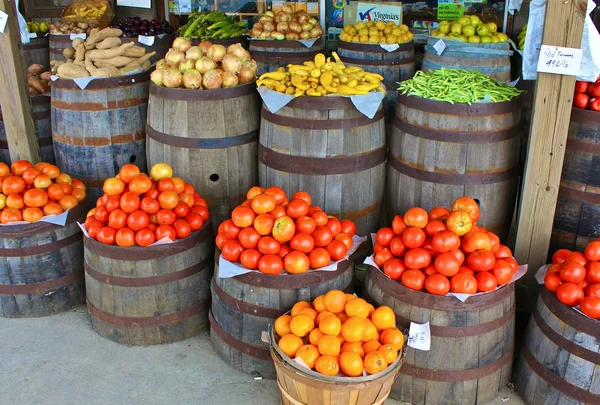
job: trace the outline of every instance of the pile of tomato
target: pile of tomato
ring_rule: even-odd
[[[150,175],[141,172],[136,165],[128,164],[123,166],[116,177],[107,179],[103,185],[104,195],[97,200],[96,207],[88,212],[84,226],[90,237],[104,244],[126,247],[138,246],[145,247],[164,238],[173,240],[186,238],[193,232],[199,230],[209,219],[209,211],[206,201],[195,191],[193,186],[184,182],[181,178],[173,177],[173,170],[167,163],[158,163],[151,168]]]
[[[28,161],[21,160],[13,162],[10,167],[4,163],[0,162],[0,224],[22,221],[33,223],[48,215],[58,215],[69,209],[76,207],[86,196],[86,187],[81,181],[72,179],[68,174],[60,172],[58,167],[46,162],[41,162],[34,165]]]
[[[499,286],[509,283],[518,269],[518,265],[509,248],[501,244],[497,235],[476,225],[480,212],[479,206],[474,199],[464,196],[454,201],[450,210],[444,207],[434,207],[429,213],[420,207],[410,208],[403,216],[398,215],[393,219],[392,226],[382,228],[376,233],[374,249],[374,261],[383,272],[393,280],[398,280],[405,286],[411,289],[442,296],[450,292],[470,294],[493,291]]]
[[[278,347],[290,358],[299,358],[310,368],[324,375],[336,376],[340,373],[348,377],[363,376],[363,370],[368,374],[375,374],[384,370],[396,360],[404,344],[404,336],[396,326],[395,314],[389,306],[381,306],[376,309],[364,300],[338,290],[333,290],[318,297],[311,303],[301,301],[295,304],[290,313],[279,317],[274,324],[275,331],[279,337]]]
[[[356,226],[352,221],[346,220],[341,221],[332,216],[328,216],[321,208],[311,205],[312,199],[308,192],[298,191],[289,201],[283,189],[274,186],[269,188],[253,187],[247,193],[247,200],[233,210],[231,218],[220,224],[216,238],[216,245],[222,252],[223,258],[231,262],[240,262],[243,267],[252,270],[257,270],[265,274],[279,275],[284,269],[289,273],[294,274],[306,273],[310,268],[319,269],[345,257],[353,245],[352,237],[356,231]]]
[[[544,281],[546,288],[551,292],[556,294],[558,300],[566,305],[574,307],[578,306],[583,313],[594,319],[600,319],[600,238],[587,244],[584,253],[562,249],[558,250],[552,257],[552,264],[548,269]]]

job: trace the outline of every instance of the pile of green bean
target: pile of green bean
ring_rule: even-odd
[[[519,95],[522,91],[501,82],[477,71],[445,68],[438,70],[431,70],[427,72],[417,71],[413,78],[402,82],[398,89],[404,94],[415,95],[424,98],[452,103],[460,103],[471,104],[485,99],[487,95],[492,102],[499,102],[508,101]]]

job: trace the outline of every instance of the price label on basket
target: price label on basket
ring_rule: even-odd
[[[70,35],[70,39],[73,40],[77,38],[86,39],[86,34],[84,33],[71,33]]]
[[[433,47],[438,55],[441,55],[446,48],[447,47],[444,41],[440,39],[433,45]]]
[[[546,73],[566,75],[577,76],[579,72],[583,54],[583,50],[575,48],[568,48],[546,45],[542,45],[541,48],[537,67],[537,71]]]
[[[409,329],[409,335],[407,345],[416,349],[426,351],[430,351],[431,341],[431,337],[429,321],[423,324],[419,324],[411,322]]]
[[[37,34],[35,33],[29,33],[29,38],[31,39],[35,39],[37,38]]]
[[[8,14],[0,10],[0,33],[4,33],[8,17]]]
[[[138,37],[138,41],[139,43],[147,46],[151,46],[154,44],[155,38],[154,36],[147,36],[139,35]]]
[[[191,0],[179,0],[179,13],[191,13],[192,9]]]

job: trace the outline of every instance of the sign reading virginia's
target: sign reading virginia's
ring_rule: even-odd
[[[401,25],[401,8],[396,6],[390,6],[383,4],[374,5],[373,3],[359,3],[357,7],[358,20],[363,21],[380,21],[387,22],[391,21]]]

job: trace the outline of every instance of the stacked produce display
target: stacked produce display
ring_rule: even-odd
[[[81,22],[77,23],[73,22],[57,22],[53,24],[49,24],[49,32],[52,34],[87,34],[91,28],[90,24],[86,22]]]
[[[83,22],[89,22],[91,27],[106,27],[106,26],[114,16],[113,10],[107,0],[77,0],[69,3],[62,11],[62,17],[68,21]]]
[[[399,44],[413,41],[413,35],[410,31],[407,25],[403,24],[399,25],[392,21],[385,23],[382,21],[370,21],[366,22],[360,21],[352,25],[346,25],[339,37],[341,41],[368,44]]]
[[[316,39],[321,37],[324,32],[317,19],[311,16],[304,10],[294,12],[291,6],[284,6],[281,11],[277,12],[269,11],[259,18],[258,22],[254,24],[249,32],[250,37],[256,39],[291,40],[297,40]]]
[[[289,357],[324,375],[354,377],[376,374],[384,370],[398,358],[404,344],[404,336],[396,326],[395,314],[390,307],[382,306],[375,308],[363,299],[339,290],[333,290],[316,298],[312,303],[301,301],[295,304],[290,313],[281,316],[274,322],[274,328],[278,338],[278,347]]]
[[[600,111],[600,75],[595,83],[591,83],[582,81],[577,81],[575,86],[573,102],[573,107],[582,109],[586,109],[594,111]]]
[[[222,12],[210,12],[205,11],[201,12],[194,12],[189,16],[187,24],[181,26],[178,30],[180,36],[190,39],[197,40],[225,39],[239,36],[248,32],[246,22],[236,22],[234,17],[229,16]]]
[[[510,282],[517,271],[518,265],[509,248],[501,244],[497,235],[476,225],[480,212],[479,207],[473,198],[463,196],[454,201],[450,210],[444,207],[435,207],[429,213],[420,207],[410,208],[403,216],[399,215],[395,216],[391,227],[383,227],[375,234],[374,262],[389,277],[402,283],[405,287],[419,291],[424,290],[431,294],[444,296],[451,291],[455,293],[474,294],[478,292],[490,292],[501,286]]]
[[[156,18],[150,21],[146,19],[143,20],[139,17],[127,17],[123,22],[111,25],[111,28],[116,28],[123,31],[122,37],[137,37],[138,35],[149,36],[154,36],[171,33],[175,32],[175,28],[166,21],[159,22]]]
[[[435,37],[439,37],[447,39],[455,39],[463,42],[474,43],[501,43],[509,41],[508,35],[497,31],[497,24],[493,22],[482,22],[479,17],[475,15],[465,15],[455,21],[441,21],[437,30],[431,31],[431,36]]]
[[[356,225],[350,220],[340,220],[328,215],[318,207],[311,205],[312,199],[308,192],[300,191],[294,194],[290,200],[281,188],[275,186],[265,189],[253,186],[246,195],[247,200],[232,211],[231,218],[219,224],[216,245],[222,252],[222,257],[230,262],[239,263],[247,269],[260,271],[265,274],[279,275],[284,269],[289,273],[294,274],[306,273],[311,269],[319,269],[344,258],[354,243],[352,238],[356,231]]]
[[[41,21],[43,22],[28,22],[26,23],[27,31],[30,33],[35,33],[39,35],[37,36],[43,36],[43,35],[48,33],[49,31],[50,22],[46,21]]]
[[[257,82],[258,87],[263,86],[276,91],[297,97],[305,95],[319,97],[332,93],[342,95],[364,95],[372,91],[386,92],[381,85],[383,79],[381,75],[364,71],[361,67],[346,67],[335,51],[333,54],[334,60],[327,58],[321,52],[315,56],[314,61],[307,61],[302,65],[289,64],[286,69],[282,67],[274,72],[269,72],[260,76]]]
[[[167,163],[157,163],[151,169],[149,175],[142,173],[136,165],[128,164],[123,166],[116,177],[107,179],[103,185],[104,195],[97,200],[96,207],[88,212],[84,226],[89,236],[105,244],[126,247],[138,246],[145,247],[168,237],[171,241],[188,237],[191,233],[200,229],[210,219],[206,201],[194,190],[193,186],[184,182],[181,178],[173,177],[173,170]]]
[[[58,215],[69,209],[75,208],[86,197],[86,187],[81,181],[71,178],[67,173],[61,173],[57,166],[44,162],[33,165],[28,161],[20,160],[13,162],[10,167],[0,161],[0,224],[9,224],[13,222],[25,221],[32,223],[37,222],[45,216]]]
[[[33,96],[50,93],[51,75],[51,71],[44,71],[44,67],[39,64],[33,64],[28,67],[27,72],[27,78],[29,94],[31,96]]]

